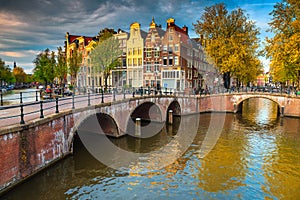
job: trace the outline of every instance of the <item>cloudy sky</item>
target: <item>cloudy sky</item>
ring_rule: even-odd
[[[166,26],[166,20],[170,17],[174,18],[177,25],[181,26],[185,25],[189,27],[189,33],[190,37],[194,37],[198,36],[194,33],[192,23],[195,23],[203,13],[204,7],[213,5],[217,3],[224,2],[228,10],[239,7],[245,10],[251,20],[255,20],[257,25],[261,30],[261,39],[270,34],[265,32],[268,27],[268,23],[270,19],[269,14],[278,0],[225,0],[221,1],[217,0],[71,0],[16,0],[12,1],[6,0],[0,0],[0,57],[8,65],[13,66],[13,62],[16,61],[18,66],[24,68],[26,73],[31,73],[34,66],[32,62],[38,53],[47,48],[51,50],[56,50],[58,46],[63,46],[66,32],[76,35],[95,36],[102,29],[106,27],[128,31],[130,24],[136,21],[140,23],[143,30],[147,31],[152,18],[155,18],[156,23],[161,24],[164,29]],[[262,59],[267,67],[268,61]]]

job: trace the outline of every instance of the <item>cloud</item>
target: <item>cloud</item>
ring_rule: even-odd
[[[16,57],[17,58],[23,57],[27,56],[23,53],[19,52],[0,52],[0,55],[10,57]]]
[[[171,17],[175,18],[176,22],[179,26],[185,25],[189,26],[189,33],[192,38],[197,36],[193,31],[192,23],[196,23],[202,14],[205,7],[221,2],[221,0],[167,0],[163,1],[157,0],[75,0],[71,1],[61,0],[16,0],[12,1],[0,1],[0,56],[4,57],[5,61],[10,62],[16,61],[29,67],[33,64],[28,65],[36,56],[41,51],[46,49],[55,50],[59,46],[63,46],[66,32],[78,35],[94,36],[98,34],[99,30],[107,27],[116,29],[120,28],[128,32],[131,23],[136,21],[140,23],[143,30],[147,31],[153,15],[157,24],[161,24],[165,28],[167,19]],[[275,0],[267,0],[263,1],[259,0],[228,0],[224,2],[230,9],[239,6],[247,10],[250,16],[262,29],[264,35],[267,27],[268,13],[274,3]]]

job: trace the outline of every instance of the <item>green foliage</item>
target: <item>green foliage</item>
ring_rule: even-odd
[[[15,79],[12,73],[10,68],[8,67],[10,66],[6,66],[4,60],[3,62],[1,58],[0,59],[0,85],[2,85],[3,81],[7,83],[14,83],[15,81]]]
[[[33,61],[35,65],[34,72],[34,78],[38,81],[44,83],[52,83],[54,79],[55,75],[54,70],[56,63],[55,58],[55,54],[52,50],[52,53],[48,48],[36,56],[38,57]]]
[[[65,55],[63,52],[61,47],[58,47],[57,60],[57,64],[56,64],[54,69],[55,73],[55,77],[57,77],[58,78],[60,83],[63,84],[65,83],[65,79],[67,75],[68,71],[67,63]]]
[[[247,83],[256,79],[256,77],[261,71],[262,66],[258,58],[259,39],[258,38],[259,31],[254,22],[248,19],[243,10],[239,8],[235,10],[233,10],[229,13],[224,4],[217,4],[210,7],[206,7],[204,13],[194,26],[196,32],[204,38],[205,42],[205,50],[209,57],[211,62],[218,67],[221,73],[226,73],[236,77],[241,82]]]
[[[97,44],[97,45],[93,50],[91,53],[91,64],[94,69],[92,72],[95,73],[98,71],[103,73],[105,84],[105,88],[107,88],[107,80],[110,74],[113,69],[121,64],[118,58],[122,55],[122,51],[119,45],[119,40],[113,36],[112,36],[104,40]]]
[[[71,55],[68,60],[69,67],[68,70],[71,76],[71,84],[74,85],[76,84],[76,81],[77,75],[79,71],[82,61],[82,54],[77,50],[79,49],[74,49]]]

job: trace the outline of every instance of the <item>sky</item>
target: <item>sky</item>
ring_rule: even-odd
[[[166,20],[171,17],[175,19],[175,23],[181,27],[185,25],[189,28],[189,37],[197,37],[197,35],[193,30],[193,23],[200,19],[205,7],[223,2],[228,10],[239,8],[244,9],[250,20],[254,20],[261,33],[260,37],[262,41],[267,36],[272,36],[270,32],[266,32],[271,18],[269,14],[278,0],[171,0],[68,0],[0,0],[0,58],[8,65],[12,68],[14,61],[28,73],[32,73],[34,66],[33,61],[39,53],[47,48],[56,52],[58,46],[64,46],[66,31],[73,35],[96,36],[101,29],[108,27],[108,28],[121,29],[129,32],[129,26],[134,22],[140,22],[142,30],[147,31],[153,16],[157,24],[161,24],[164,30],[166,27]],[[261,58],[265,68],[268,69],[269,61],[264,58]]]

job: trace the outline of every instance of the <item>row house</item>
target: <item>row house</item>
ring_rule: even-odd
[[[122,54],[119,59],[120,63],[120,66],[116,67],[113,71],[112,69],[112,83],[111,85],[118,88],[124,87],[127,83],[126,84],[127,76],[127,65],[126,58],[127,46],[127,42],[129,34],[126,32],[120,29],[118,31],[114,36],[115,37],[119,40],[120,46],[120,47],[122,50]]]
[[[135,22],[130,25],[130,33],[120,30],[113,36],[118,38],[123,53],[120,57],[120,66],[115,68],[112,72],[108,80],[108,84],[119,89],[126,86],[138,88],[142,86],[156,88],[169,88],[179,91],[189,91],[207,87],[206,85],[213,86],[218,78],[218,74],[214,66],[208,63],[204,50],[199,39],[190,39],[188,32],[188,27],[184,26],[181,28],[175,24],[175,19],[171,18],[167,19],[167,26],[165,31],[155,22],[153,17],[147,33],[141,30],[141,25]],[[90,37],[70,35],[67,32],[66,39],[67,43],[66,47],[67,57],[71,56],[73,51],[77,49],[83,54],[83,61],[77,79],[77,85],[80,87],[100,87],[104,84],[101,72],[94,71],[90,64],[90,60],[89,55],[97,43],[96,37]]]
[[[143,79],[144,81],[143,86],[146,87],[154,87],[160,89],[161,87],[161,78],[162,60],[161,56],[162,40],[163,35],[164,37],[165,31],[161,29],[161,26],[159,26],[155,23],[154,18],[152,18],[152,22],[150,24],[148,33],[146,37],[145,43],[144,54],[144,68],[143,70],[144,74]]]
[[[143,86],[143,71],[144,63],[143,65],[144,55],[144,42],[146,38],[147,33],[141,30],[140,28],[140,24],[136,22],[135,22],[130,25],[130,35],[128,40],[127,41],[127,50],[126,54],[127,58],[127,85],[131,87],[135,87],[135,88]]]
[[[89,56],[93,48],[96,43],[96,38],[94,37],[81,36],[75,35],[70,35],[67,31],[66,36],[66,44],[65,49],[67,61],[71,58],[74,52],[74,51],[78,51],[82,56],[82,62],[77,75],[76,84],[79,87],[91,87],[95,85],[99,85],[101,82],[101,75],[99,74],[95,74],[93,69],[90,65],[90,58]],[[71,78],[69,74],[67,77],[67,81],[70,85],[71,83]]]

